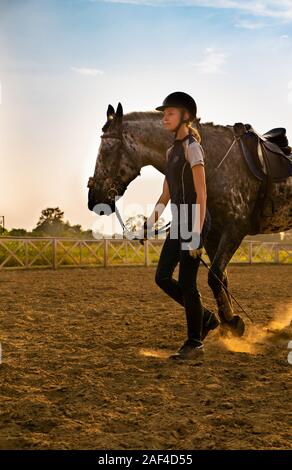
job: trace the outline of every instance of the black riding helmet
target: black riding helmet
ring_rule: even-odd
[[[162,105],[154,108],[159,111],[163,111],[167,107],[175,107],[184,108],[188,111],[190,115],[190,119],[193,120],[196,116],[197,110],[197,106],[195,101],[189,94],[182,92],[177,91],[170,94],[165,98]],[[181,116],[180,121],[178,125],[175,130],[175,138],[180,127],[182,123],[185,123],[189,121],[189,119],[183,120],[184,110],[181,110]]]

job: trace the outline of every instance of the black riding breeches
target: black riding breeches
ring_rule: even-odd
[[[200,258],[194,258],[190,255],[189,251],[181,248],[181,237],[174,238],[170,238],[170,233],[168,233],[162,248],[156,271],[155,280],[156,284],[161,288],[171,297],[185,308],[188,338],[201,341],[203,318],[204,311],[201,300],[201,295],[197,287],[197,275],[200,262]],[[178,281],[172,277],[173,273],[179,261],[179,274]]]

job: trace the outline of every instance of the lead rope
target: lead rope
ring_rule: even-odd
[[[220,279],[212,270],[202,258],[199,254],[198,256],[202,262],[206,267],[217,279],[221,284],[225,290],[234,300],[237,304],[242,310],[250,321],[253,323],[253,319],[250,316],[244,309],[240,304],[235,298],[232,293],[231,293]]]

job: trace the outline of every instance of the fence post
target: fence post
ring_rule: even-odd
[[[108,242],[107,238],[104,238],[104,267],[107,267],[108,263]]]
[[[279,246],[277,243],[275,246],[275,260],[274,260],[276,264],[279,264]]]
[[[249,241],[248,244],[248,260],[249,264],[252,264],[252,241]]]
[[[53,238],[52,241],[52,246],[53,262],[53,269],[56,270],[57,268],[57,242],[56,238]]]
[[[126,263],[128,263],[128,241],[127,239],[122,242],[125,243],[125,253]]]
[[[148,240],[146,240],[148,239],[144,240],[144,250],[145,262],[145,266],[149,266],[149,255],[148,244]]]
[[[28,269],[28,240],[24,240],[25,244],[25,269]]]

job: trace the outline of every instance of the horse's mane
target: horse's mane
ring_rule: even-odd
[[[217,128],[226,129],[226,127],[231,127],[228,125],[214,124],[214,122],[210,121],[208,122],[201,123],[201,125],[206,127]]]
[[[155,119],[161,119],[161,112],[157,111],[134,111],[123,115],[123,121],[152,121]],[[216,124],[215,125],[213,121],[208,121],[210,122],[200,122],[201,125],[205,127],[218,128],[226,129],[227,125]]]
[[[123,115],[123,121],[143,121],[148,120],[150,121],[154,119],[161,119],[161,112],[155,111],[134,111]]]

